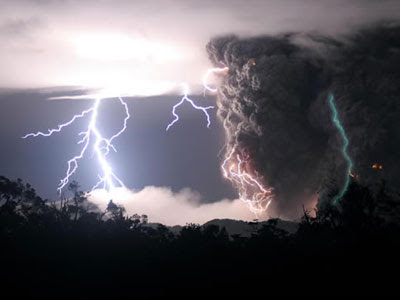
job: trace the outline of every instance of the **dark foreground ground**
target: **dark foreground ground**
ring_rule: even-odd
[[[278,220],[271,220],[256,229],[250,237],[230,236],[224,229],[214,225],[202,227],[189,223],[176,235],[161,225],[154,229],[146,225],[146,216],[125,216],[121,207],[110,205],[108,211],[103,213],[91,212],[83,195],[74,185],[70,188],[74,196],[57,207],[51,205],[36,195],[33,189],[20,181],[12,181],[0,176],[0,283],[2,294],[36,296],[44,298],[131,297],[143,297],[161,295],[184,296],[285,296],[377,296],[398,294],[398,274],[400,270],[400,229],[398,225],[398,202],[386,194],[384,185],[373,193],[370,189],[352,184],[350,190],[337,206],[326,205],[317,212],[317,217],[313,218],[306,212],[296,232],[290,234],[277,226]]]

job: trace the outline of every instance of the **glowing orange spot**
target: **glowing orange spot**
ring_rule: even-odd
[[[357,176],[350,171],[349,174],[351,177],[355,178]]]
[[[256,64],[256,62],[252,59],[251,58],[248,62],[248,64],[252,65],[253,66],[257,65]]]

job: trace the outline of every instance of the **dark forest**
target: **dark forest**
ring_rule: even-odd
[[[156,228],[147,227],[147,216],[126,215],[124,209],[111,201],[104,212],[94,210],[75,181],[69,185],[70,196],[59,202],[52,202],[37,195],[33,187],[19,179],[15,181],[0,176],[0,196],[1,282],[3,293],[10,292],[15,295],[26,294],[44,297],[130,296],[152,296],[169,294],[190,296],[201,295],[281,296],[302,294],[312,296],[349,295],[388,295],[396,290],[396,274],[389,270],[397,270],[400,266],[398,254],[400,249],[399,204],[387,191],[385,181],[376,186],[367,188],[353,182],[347,193],[336,206],[328,205],[319,208],[313,217],[310,211],[305,210],[296,232],[291,234],[277,227],[277,219],[271,219],[249,236],[229,235],[225,229],[214,225],[204,227],[197,224],[188,224],[176,235],[165,226],[160,225]]]

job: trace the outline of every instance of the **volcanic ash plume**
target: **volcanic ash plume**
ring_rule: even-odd
[[[268,214],[288,218],[298,217],[302,210],[302,206],[309,207],[316,198],[323,199],[328,189],[340,189],[348,175],[366,185],[384,179],[397,189],[400,185],[399,171],[395,164],[399,162],[400,126],[400,27],[392,24],[386,24],[362,30],[347,36],[335,39],[318,35],[292,34],[246,38],[231,36],[216,38],[210,41],[207,48],[210,58],[217,67],[225,66],[230,69],[219,88],[218,114],[224,125],[227,142],[225,159],[222,164],[223,173],[237,188],[241,197],[257,212],[263,211],[270,205]],[[332,113],[327,99],[330,93],[334,95],[339,117],[349,139],[348,152],[353,161],[352,171],[350,175],[342,152],[343,142],[337,129],[332,121]],[[372,168],[376,163],[382,168]]]

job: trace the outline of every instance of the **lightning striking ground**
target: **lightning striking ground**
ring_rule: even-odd
[[[111,149],[116,152],[118,152],[113,144],[114,139],[120,136],[127,128],[127,122],[130,117],[129,109],[125,101],[120,96],[118,99],[125,111],[125,116],[122,127],[119,131],[109,138],[105,138],[97,127],[98,111],[102,98],[96,98],[92,107],[76,115],[68,122],[58,125],[58,127],[54,129],[49,129],[47,133],[41,132],[27,134],[21,138],[37,137],[40,136],[47,137],[60,132],[64,128],[72,124],[76,119],[84,117],[88,113],[92,113],[87,130],[79,133],[82,138],[78,142],[78,144],[83,144],[81,151],[67,162],[67,169],[65,177],[61,179],[61,180],[57,189],[61,194],[62,189],[67,185],[71,177],[78,170],[78,163],[85,155],[91,143],[91,139],[94,138],[93,146],[93,150],[103,173],[98,175],[99,181],[93,186],[92,190],[102,185],[104,189],[113,190],[117,185],[120,187],[124,187],[123,183],[114,172],[106,157],[109,153]]]
[[[333,203],[336,204],[344,195],[346,193],[350,183],[350,178],[352,171],[353,163],[347,151],[348,150],[349,142],[345,131],[339,119],[337,108],[336,108],[334,95],[331,93],[329,96],[329,101],[330,107],[332,111],[332,120],[334,124],[339,132],[342,138],[343,142],[342,154],[347,164],[346,174],[345,177],[345,181],[342,188],[339,192],[333,199]]]

